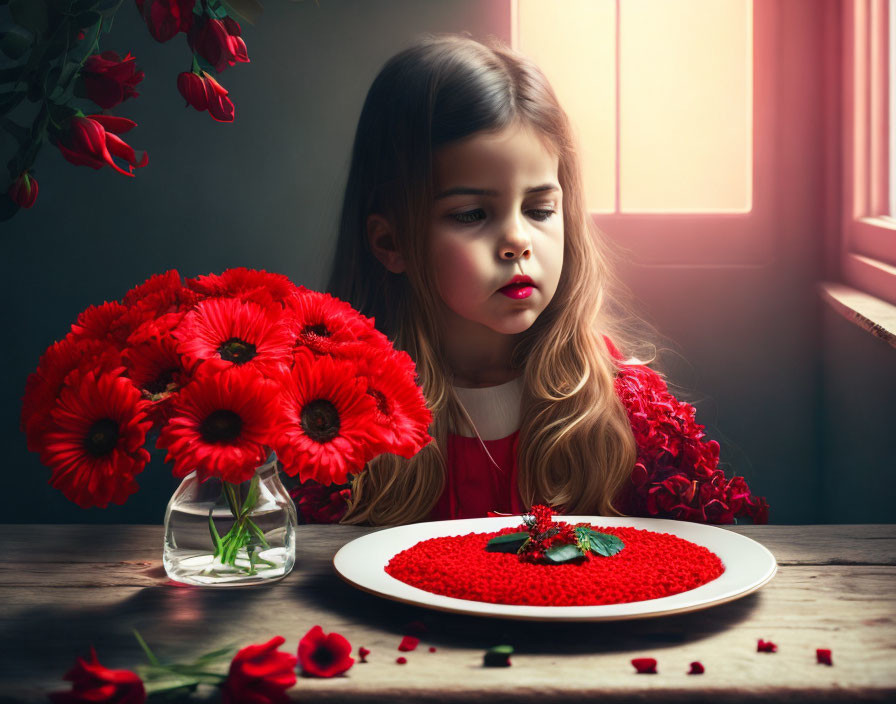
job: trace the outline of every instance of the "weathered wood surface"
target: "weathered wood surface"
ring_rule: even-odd
[[[144,660],[130,630],[137,628],[161,658],[177,660],[232,643],[242,646],[282,634],[290,651],[309,628],[318,624],[372,650],[368,664],[357,664],[343,677],[326,680],[300,678],[290,697],[296,702],[521,702],[651,701],[655,702],[896,701],[896,525],[798,526],[738,526],[730,529],[764,543],[778,559],[779,572],[770,584],[740,600],[691,614],[626,622],[579,624],[528,623],[452,615],[391,602],[353,589],[336,577],[330,560],[341,545],[371,529],[345,526],[302,526],[299,530],[299,566],[285,580],[265,588],[217,591],[170,586],[161,565],[162,526],[59,526],[4,526],[0,550],[0,701],[46,701],[46,692],[67,688],[60,675],[94,644],[101,661],[109,667],[130,668]],[[421,619],[429,630],[403,667],[394,662],[404,625]],[[482,668],[483,650],[500,643],[516,647],[511,669]],[[636,675],[629,660],[640,656],[656,657],[659,675]],[[832,648],[834,667],[815,663],[815,648]],[[778,643],[775,654],[756,653],[758,637]],[[685,675],[692,660],[701,660],[707,672],[700,676]],[[215,701],[215,691],[207,688],[197,697]]]

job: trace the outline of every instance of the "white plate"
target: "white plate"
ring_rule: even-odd
[[[776,559],[764,546],[745,536],[709,525],[664,519],[588,516],[558,516],[557,520],[611,527],[629,527],[671,534],[707,548],[720,557],[726,571],[713,581],[691,590],[662,598],[618,604],[583,606],[539,606],[498,604],[454,598],[427,592],[398,580],[386,573],[385,567],[393,556],[423,540],[438,537],[463,535],[473,532],[493,532],[505,527],[521,525],[520,516],[454,520],[412,524],[381,530],[356,539],[343,546],[332,559],[336,572],[347,582],[358,588],[388,599],[443,611],[497,618],[544,621],[605,621],[652,617],[698,610],[740,598],[756,590],[771,580],[777,571]]]

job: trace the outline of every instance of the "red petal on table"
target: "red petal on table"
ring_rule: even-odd
[[[408,652],[412,651],[416,649],[419,643],[419,639],[413,636],[407,635],[403,637],[401,642],[398,647],[398,650],[402,652]]]
[[[358,651],[360,662],[364,663],[367,662],[366,658],[370,653],[371,651],[365,647],[361,646]]]
[[[431,653],[435,653],[437,649],[436,648],[435,646],[430,646],[429,648],[429,652]]]
[[[401,656],[396,659],[396,663],[402,665],[406,664],[407,663],[407,659],[405,657]]]
[[[657,672],[656,665],[657,667],[657,661],[653,658],[636,658],[631,660],[631,663],[635,668],[638,674],[656,674]]]
[[[818,664],[825,664],[832,667],[832,653],[831,649],[816,649],[816,656]]]
[[[764,652],[773,653],[777,651],[777,645],[771,641],[766,641],[760,638],[757,645],[757,652]]]
[[[703,674],[705,671],[704,667],[699,661],[695,661],[690,664],[690,670],[687,674]]]

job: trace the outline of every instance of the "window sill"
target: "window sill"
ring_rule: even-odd
[[[820,295],[836,312],[863,329],[889,343],[892,347],[896,347],[896,306],[864,292],[839,283],[829,282],[822,282],[818,284]]]

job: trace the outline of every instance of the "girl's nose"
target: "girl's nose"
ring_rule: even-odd
[[[499,249],[501,260],[529,259],[532,255],[532,245],[531,240],[520,226],[516,222],[508,226],[499,244]]]
[[[505,246],[502,251],[502,259],[511,260],[519,258],[526,259],[531,258],[531,248],[527,247],[523,248],[514,248]]]

